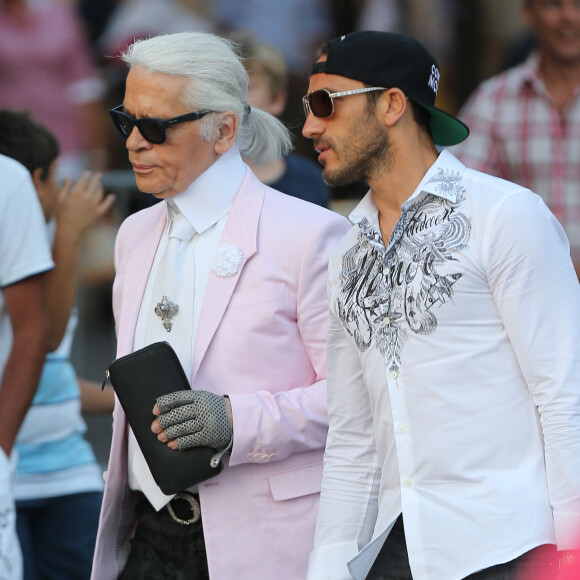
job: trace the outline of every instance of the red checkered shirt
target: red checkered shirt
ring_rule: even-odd
[[[563,226],[568,236],[575,259],[580,258],[580,86],[576,92],[572,101],[563,113],[558,109],[548,93],[538,67],[538,57],[535,53],[522,64],[487,80],[478,87],[458,114],[469,127],[471,132],[467,140],[451,150],[465,165],[506,179],[527,187],[540,195]]]

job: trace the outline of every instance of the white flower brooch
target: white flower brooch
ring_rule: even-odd
[[[224,278],[230,277],[234,275],[239,271],[244,259],[244,255],[241,249],[233,245],[224,243],[218,247],[210,261],[210,269],[218,276]]]

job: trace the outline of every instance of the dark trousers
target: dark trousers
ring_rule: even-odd
[[[400,515],[384,544],[368,575],[366,580],[413,580],[410,568],[404,530],[403,519]],[[463,580],[525,580],[529,578],[541,578],[545,580],[555,577],[552,567],[534,556],[545,547],[541,546],[509,562],[491,567],[477,572],[468,576]]]
[[[147,500],[142,499],[136,508],[137,525],[135,535],[131,542],[130,557],[118,580],[209,580],[207,560],[201,519],[188,527],[175,522],[164,507],[157,513]]]
[[[17,519],[17,531],[23,558],[24,580],[88,580],[90,576],[102,498],[102,492],[88,492],[41,499],[16,501]]]

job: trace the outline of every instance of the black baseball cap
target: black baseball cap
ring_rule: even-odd
[[[469,134],[469,128],[457,118],[434,106],[439,84],[440,72],[435,58],[415,39],[396,33],[376,31],[357,31],[333,39],[324,45],[323,50],[327,55],[327,61],[313,64],[311,75],[322,73],[337,75],[360,81],[368,85],[401,89],[409,99],[429,112],[431,135],[435,144],[443,146],[454,145],[466,139]]]

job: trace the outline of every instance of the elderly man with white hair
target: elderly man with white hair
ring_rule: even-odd
[[[129,68],[123,104],[110,113],[124,139],[139,189],[163,201],[126,219],[116,240],[116,277],[112,295],[120,357],[157,341],[167,340],[177,352],[193,390],[170,395],[152,409],[152,435],[176,450],[202,445],[225,451],[223,472],[187,491],[187,504],[162,493],[152,478],[120,405],[115,409],[112,445],[93,570],[93,579],[209,578],[213,580],[252,579],[304,579],[313,538],[327,428],[326,398],[327,266],[330,249],[348,229],[347,219],[325,209],[278,192],[260,183],[240,155],[260,162],[278,157],[291,146],[287,129],[272,116],[245,103],[249,77],[230,42],[208,33],[177,33],[134,42],[122,55]],[[193,428],[188,409],[207,419]],[[161,318],[163,304],[170,307]]]

